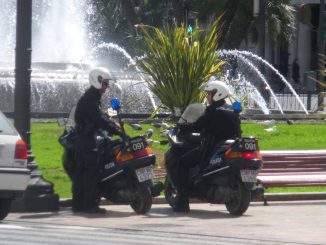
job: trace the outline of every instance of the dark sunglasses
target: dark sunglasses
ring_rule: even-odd
[[[103,81],[102,79],[102,84],[107,85],[105,86],[109,86],[109,79],[104,79]]]

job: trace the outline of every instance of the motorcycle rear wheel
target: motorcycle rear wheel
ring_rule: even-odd
[[[165,183],[165,187],[164,192],[165,198],[168,204],[172,207],[174,207],[176,203],[176,199],[177,191],[168,178],[166,176]]]
[[[226,207],[230,214],[235,215],[242,215],[248,208],[250,203],[251,197],[251,195],[250,190],[247,189],[242,182],[238,179],[234,184],[233,189],[236,193],[231,200],[225,203]]]
[[[148,188],[142,184],[138,184],[136,193],[135,194],[135,198],[131,204],[130,205],[133,210],[137,213],[140,214],[144,214],[148,212],[151,208],[152,204],[152,197],[150,192]]]

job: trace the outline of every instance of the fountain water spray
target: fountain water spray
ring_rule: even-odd
[[[240,74],[238,74],[237,78],[231,78],[230,72],[226,71],[225,75],[222,78],[223,81],[230,86],[231,91],[238,101],[242,101],[241,96],[245,95],[246,96],[250,96],[255,103],[260,107],[264,114],[270,114],[270,112],[268,108],[264,99],[256,87],[254,87],[251,83],[247,81],[245,77]]]
[[[87,45],[89,37],[87,35],[87,25],[83,18],[85,18],[84,13],[86,2],[85,0],[67,0],[63,1],[53,0],[42,0],[42,6],[35,5],[34,18],[34,28],[39,30],[34,32],[33,39],[33,61],[48,62],[76,62],[80,61],[81,57],[85,56],[89,48]],[[36,13],[37,7],[43,10]]]
[[[228,52],[230,52],[234,54],[239,54],[253,58],[262,63],[268,67],[276,73],[281,79],[284,83],[290,90],[296,98],[300,105],[303,109],[306,114],[309,114],[302,101],[291,85],[284,77],[280,72],[269,63],[268,62],[257,55],[254,54],[248,51],[232,50]]]
[[[33,63],[32,81],[31,86],[32,98],[31,111],[53,111],[58,112],[69,111],[79,97],[88,86],[86,70],[91,67],[83,64],[97,65],[96,55],[103,56],[103,49],[116,51],[126,60],[125,69],[119,71],[126,72],[130,67],[134,67],[138,78],[127,80],[131,85],[127,87],[120,86],[124,93],[136,93],[144,99],[146,93],[146,106],[150,105],[155,111],[156,105],[153,95],[147,86],[135,86],[138,82],[145,83],[145,78],[141,71],[137,68],[135,60],[122,48],[116,44],[110,43],[102,43],[95,46],[94,41],[98,36],[97,30],[88,31],[89,24],[85,22],[85,16],[95,14],[88,0],[67,0],[63,1],[53,0],[33,0],[33,60],[52,62],[63,62],[58,70],[58,63],[51,63],[51,69],[40,70]],[[9,63],[14,61],[15,37],[15,26],[16,16],[11,14],[16,11],[16,0],[0,0],[0,20],[3,25],[0,28],[0,59]],[[13,70],[0,68],[0,110],[13,111],[14,75]],[[240,55],[242,61],[247,57],[251,57],[263,63],[280,75],[277,70],[261,58],[246,51],[227,51]],[[252,93],[254,99],[266,114],[269,109],[262,103],[263,99],[256,88]],[[307,111],[291,86],[286,83],[296,97],[307,114]],[[142,112],[143,105],[137,105],[131,112]],[[262,74],[256,71],[262,81],[267,83]],[[125,83],[126,77],[119,79],[119,83]],[[106,55],[106,59],[115,56]],[[250,62],[253,71],[255,66]],[[107,60],[104,65],[111,64]],[[71,62],[78,63],[75,67]],[[279,106],[277,99],[273,97]],[[247,80],[245,86],[249,85]]]
[[[251,69],[256,72],[256,73],[263,82],[268,90],[269,90],[279,109],[282,115],[284,113],[281,106],[278,101],[276,96],[271,88],[269,84],[263,75],[258,69],[252,62],[242,55],[236,52],[224,50],[222,50],[220,54],[221,56],[226,55],[234,55],[239,58]]]
[[[147,85],[145,86],[146,92],[150,99],[152,105],[155,111],[157,108],[156,103],[151,92],[148,87],[144,77],[142,73],[136,65],[136,61],[131,57],[127,51],[118,45],[114,43],[103,43],[101,44],[100,44],[94,48],[93,49],[91,53],[93,54],[97,52],[99,50],[104,48],[108,50],[112,49],[113,50],[117,51],[125,57],[128,61],[127,65],[127,69],[131,67],[131,66],[135,68],[141,80],[141,83],[143,83]],[[131,85],[134,86],[135,84]]]
[[[98,29],[87,30],[90,25],[85,20],[91,17],[87,15],[97,14],[87,0],[67,0],[63,1],[53,0],[33,0],[33,51],[32,56],[34,61],[32,65],[33,69],[31,76],[31,112],[68,112],[88,86],[87,79],[87,72],[92,66],[100,64],[94,59],[95,55],[104,57],[105,50],[114,50],[118,52],[118,60],[127,60],[120,70],[126,74],[126,69],[131,66],[135,66],[135,62],[127,52],[116,44],[110,43],[102,43],[97,46],[99,33]],[[0,74],[0,110],[7,111],[13,111],[14,78],[13,65],[14,61],[15,39],[16,16],[9,13],[16,12],[16,0],[1,0],[0,19],[3,24],[0,28],[0,55],[1,59]],[[125,84],[130,81],[132,89],[121,86],[117,90],[123,89],[125,97],[142,97],[130,107],[130,112],[143,113],[156,109],[155,101],[144,81],[144,86],[139,85],[135,86],[140,80],[144,80],[139,71],[136,81],[125,76],[118,78],[118,82]],[[107,53],[104,63],[99,63],[105,66],[109,66],[110,70],[114,70],[107,59],[115,56]],[[116,89],[111,89],[103,100],[110,96]]]

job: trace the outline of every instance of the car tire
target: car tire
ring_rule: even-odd
[[[8,214],[10,210],[12,200],[11,199],[7,199],[3,198],[1,199],[0,200],[0,220],[3,220]]]

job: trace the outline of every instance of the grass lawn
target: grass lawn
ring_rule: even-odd
[[[326,149],[326,124],[296,124],[292,125],[282,124],[276,124],[277,130],[270,132],[264,130],[270,127],[252,123],[242,123],[243,136],[256,136],[259,140],[259,145],[261,150],[286,150],[309,149]],[[31,128],[32,133],[31,137],[32,151],[35,156],[35,160],[44,178],[54,183],[55,192],[60,195],[60,198],[67,198],[71,197],[71,184],[69,179],[63,169],[61,161],[62,148],[58,142],[58,137],[63,133],[63,128],[59,127],[56,123],[32,123]],[[130,126],[126,124],[126,131],[130,136],[144,134],[148,128],[154,129],[153,139],[157,141],[166,139],[160,135],[161,130],[149,125],[143,125],[143,131],[138,131],[132,130]],[[268,189],[268,192],[281,192],[304,191],[326,191],[326,187],[312,187],[298,188],[295,187],[291,188],[274,188]],[[163,155],[168,146],[164,145],[154,144],[153,147],[159,163],[163,161]]]

